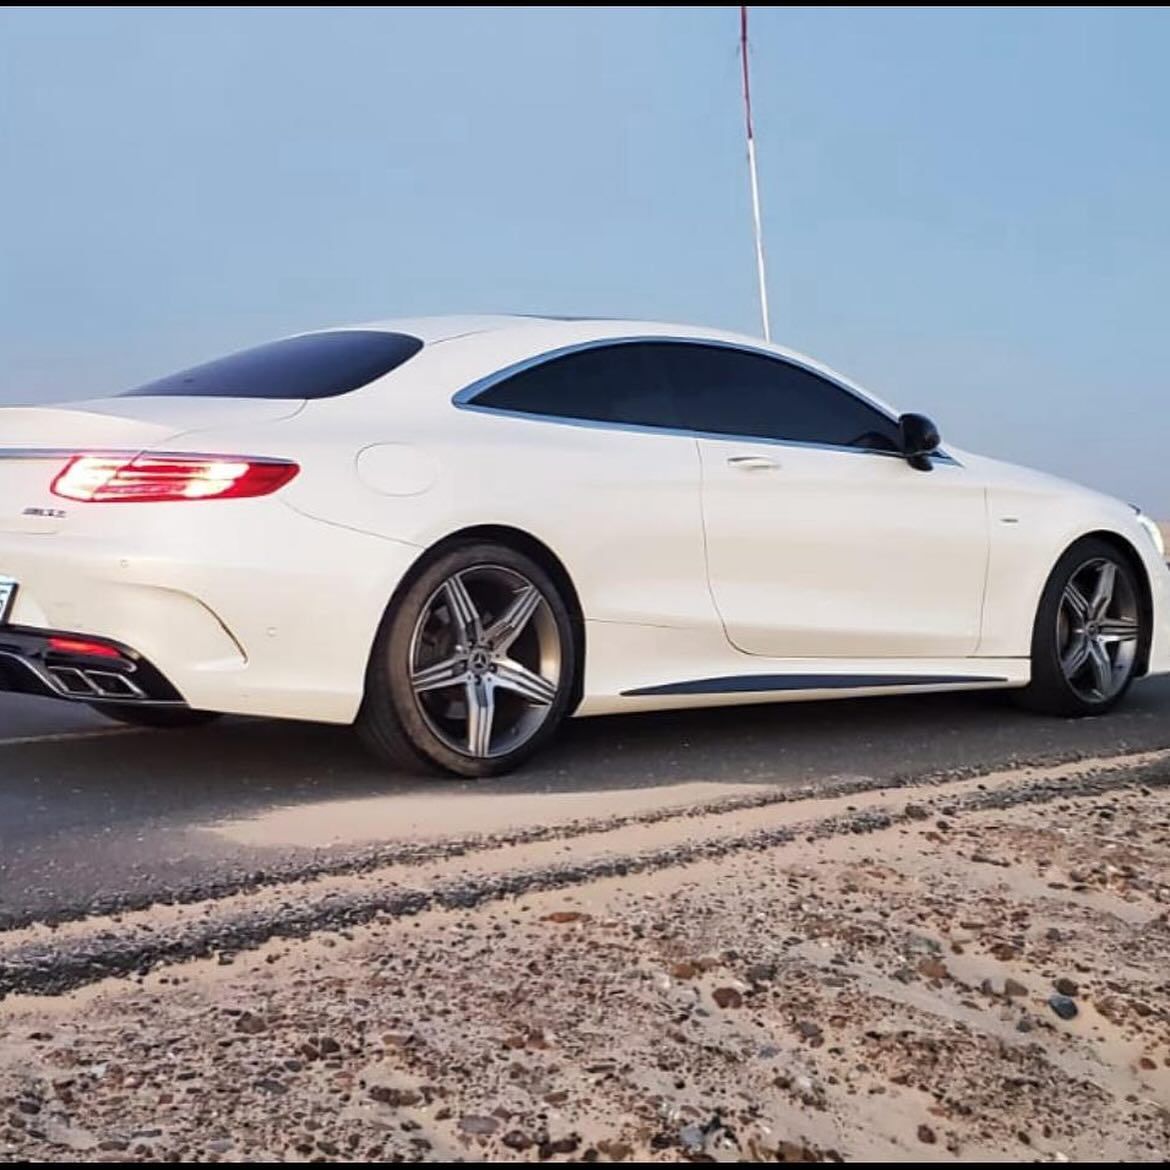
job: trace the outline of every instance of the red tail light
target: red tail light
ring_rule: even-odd
[[[50,651],[66,654],[117,659],[122,657],[121,653],[114,647],[102,643],[79,639],[56,636],[51,636],[48,643]]]
[[[71,500],[87,502],[170,502],[191,500],[257,497],[273,493],[293,479],[299,473],[299,466],[292,462],[217,455],[155,454],[76,454],[52,482],[52,494]]]

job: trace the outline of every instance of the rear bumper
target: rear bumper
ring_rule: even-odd
[[[13,635],[67,631],[116,644],[156,671],[181,702],[196,710],[339,723],[352,722],[361,703],[371,645],[394,589],[421,549],[311,519],[273,499],[151,506],[147,526],[88,534],[68,531],[35,535],[0,531],[0,573],[19,583],[8,626],[0,628],[0,642]],[[3,670],[7,685],[27,688],[45,680],[10,655]],[[183,510],[168,525],[163,514],[171,508]],[[63,696],[92,701],[80,694]]]
[[[0,630],[0,690],[91,703],[97,706],[107,703],[176,707],[186,705],[180,693],[155,666],[129,647],[105,639],[99,642],[110,654],[85,654],[55,646],[53,642],[77,641],[78,634],[4,626]]]

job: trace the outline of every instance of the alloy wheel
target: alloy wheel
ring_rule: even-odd
[[[1098,557],[1087,561],[1071,575],[1063,591],[1057,615],[1057,645],[1062,673],[1070,688],[1083,700],[1095,704],[1109,701],[1125,687],[1134,668],[1140,631],[1140,614],[1135,589],[1127,573],[1114,560]]]
[[[542,591],[522,573],[500,565],[484,564],[453,572],[431,595],[418,616],[410,643],[410,684],[418,708],[431,731],[450,749],[473,758],[493,758],[516,750],[540,730],[550,714],[561,684],[562,654],[556,620]]]

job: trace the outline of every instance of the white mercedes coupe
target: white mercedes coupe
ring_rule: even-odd
[[[82,702],[126,723],[174,728],[228,713],[352,724],[383,761],[476,777],[508,771],[549,740],[565,716],[910,692],[1012,687],[1027,706],[1066,717],[1106,712],[1139,676],[1170,670],[1170,580],[1157,527],[1131,506],[1051,477],[943,446],[929,418],[897,412],[828,368],[784,349],[716,330],[607,320],[458,317],[392,321],[302,334],[215,360],[105,400],[0,409],[0,687]]]

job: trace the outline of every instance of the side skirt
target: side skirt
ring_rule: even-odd
[[[1010,681],[1007,677],[991,675],[831,674],[806,673],[802,674],[759,674],[696,679],[630,689],[622,692],[622,697],[687,695],[767,694],[780,691],[869,690],[884,688],[907,690],[923,687],[1007,686]]]

